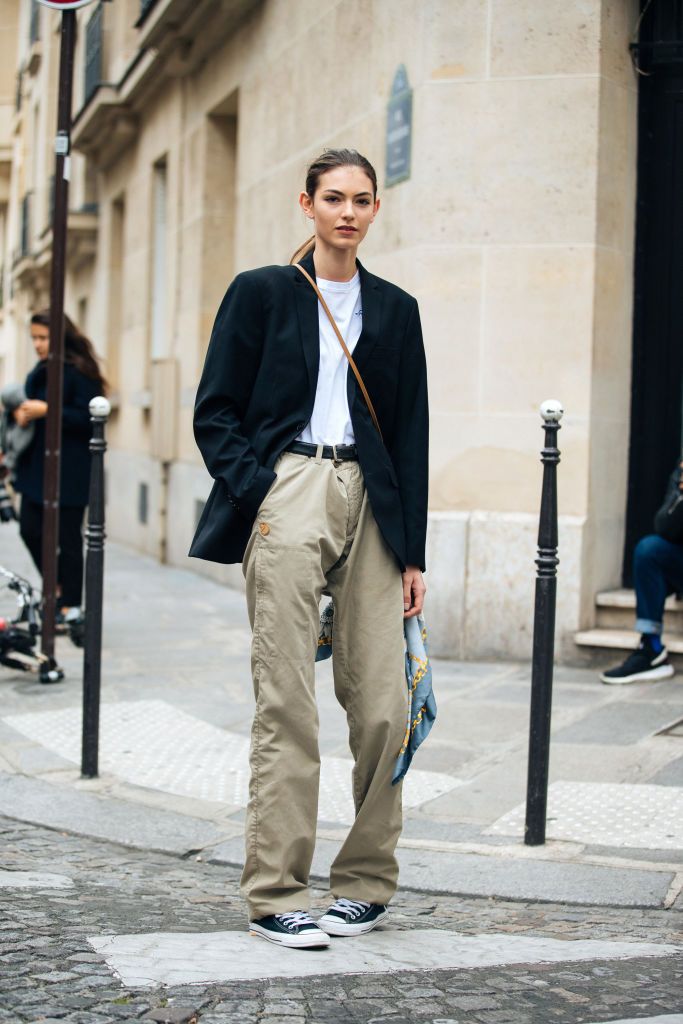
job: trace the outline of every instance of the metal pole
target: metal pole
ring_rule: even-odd
[[[525,845],[541,845],[545,842],[553,673],[556,599],[558,532],[557,467],[560,460],[560,453],[557,447],[557,437],[563,412],[562,404],[556,400],[547,400],[541,405],[540,412],[544,423],[545,445],[541,453],[543,477],[538,543],[537,573],[535,598],[528,767],[525,836]]]
[[[64,291],[68,197],[70,134],[76,17],[74,9],[62,12],[58,99],[58,119],[55,149],[55,188],[52,239],[49,345],[47,373],[47,409],[43,488],[43,543],[42,550],[43,606],[42,651],[48,657],[54,657],[55,616],[59,525],[60,470],[64,338]]]
[[[83,776],[92,778],[98,775],[99,720],[100,702],[102,625],[105,524],[104,455],[107,447],[105,437],[105,425],[110,413],[110,404],[105,397],[97,397],[91,401],[89,407],[93,429],[90,445],[91,459],[91,472],[89,498],[88,523],[86,528],[85,607],[84,654],[83,671],[83,706],[81,771]]]

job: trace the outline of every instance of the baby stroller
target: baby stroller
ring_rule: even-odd
[[[64,678],[64,674],[54,659],[43,654],[37,649],[39,636],[41,632],[41,601],[29,582],[0,565],[0,576],[6,580],[8,589],[16,594],[18,613],[16,617],[10,620],[0,617],[0,664],[16,670],[37,672],[41,683],[48,684],[59,682]]]

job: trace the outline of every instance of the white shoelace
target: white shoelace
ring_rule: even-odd
[[[315,923],[308,913],[304,911],[294,911],[274,916],[287,928],[293,928],[300,927],[304,925],[315,925]]]
[[[359,901],[355,901],[344,898],[338,898],[335,902],[329,909],[332,911],[337,911],[345,915],[349,915],[354,919],[361,916],[371,906],[371,902]]]

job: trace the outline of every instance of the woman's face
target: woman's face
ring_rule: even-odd
[[[379,208],[379,200],[374,198],[372,181],[360,167],[346,166],[332,169],[322,174],[313,198],[303,191],[300,197],[300,204],[307,217],[314,221],[316,240],[337,249],[355,249],[363,239]]]
[[[30,330],[31,338],[37,355],[39,360],[43,360],[47,358],[49,349],[49,331],[48,327],[38,324],[30,324]]]

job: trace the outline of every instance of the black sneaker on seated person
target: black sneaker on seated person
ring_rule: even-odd
[[[318,926],[306,911],[294,911],[276,915],[270,915],[249,922],[250,933],[281,945],[293,948],[321,948],[329,946],[330,942],[329,936],[323,931]]]
[[[610,685],[620,685],[648,681],[657,681],[674,676],[674,669],[668,660],[668,653],[665,646],[656,652],[649,638],[643,636],[637,649],[627,657],[622,664],[601,674],[600,678],[603,683]]]
[[[363,934],[372,930],[388,916],[388,910],[386,906],[363,901],[338,898],[318,921],[318,926],[330,935],[341,936],[347,936]]]

